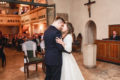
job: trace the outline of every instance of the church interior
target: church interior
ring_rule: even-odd
[[[45,68],[44,61],[42,60],[38,62],[37,60],[35,63],[27,63],[24,61],[28,59],[26,58],[25,54],[26,54],[21,46],[22,43],[28,39],[26,38],[32,37],[32,40],[36,40],[38,37],[42,42],[42,37],[44,33],[47,29],[49,25],[51,25],[55,18],[55,17],[59,16],[63,18],[64,18],[65,21],[68,21],[72,23],[74,27],[74,29],[72,51],[73,56],[74,56],[85,79],[86,80],[120,80],[120,4],[119,6],[120,0],[0,0],[0,80],[44,80],[45,78]],[[37,56],[41,59],[43,59],[45,54],[44,55],[44,51],[38,49],[38,50],[35,54],[39,53],[38,54]],[[4,42],[4,48],[2,47],[1,42],[2,38]]]

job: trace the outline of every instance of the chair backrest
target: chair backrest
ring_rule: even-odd
[[[27,50],[27,56],[29,59],[34,57],[33,54],[33,50]]]
[[[77,40],[82,40],[82,36],[80,32],[77,37]]]
[[[31,56],[36,57],[35,50],[36,52],[36,43],[32,41],[27,41],[22,44],[22,49],[24,52],[26,56],[33,57]]]

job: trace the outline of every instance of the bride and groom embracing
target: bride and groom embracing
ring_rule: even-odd
[[[51,24],[47,30],[46,30],[44,34],[45,48],[45,56],[46,72],[46,76],[45,80],[84,80],[84,79],[78,65],[77,64],[74,57],[73,56],[71,52],[72,50],[72,40],[73,42],[72,37],[73,27],[71,23],[67,22],[65,23],[64,19],[60,17],[57,17],[54,21],[52,25]]]

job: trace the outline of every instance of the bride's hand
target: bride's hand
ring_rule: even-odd
[[[62,38],[60,38],[56,37],[56,42],[64,46],[64,41],[63,43]]]
[[[62,44],[63,42],[61,38],[56,37],[56,41],[57,43]]]

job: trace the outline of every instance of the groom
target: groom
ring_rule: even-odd
[[[59,17],[57,17],[54,21],[52,25],[51,24],[47,30],[46,30],[44,34],[45,48],[45,57],[46,71],[46,76],[45,80],[60,80],[61,74],[62,60],[62,51],[64,50],[63,46],[57,43],[56,42],[56,38],[59,37],[59,38],[62,37],[61,30],[64,25],[65,22],[63,18]]]

